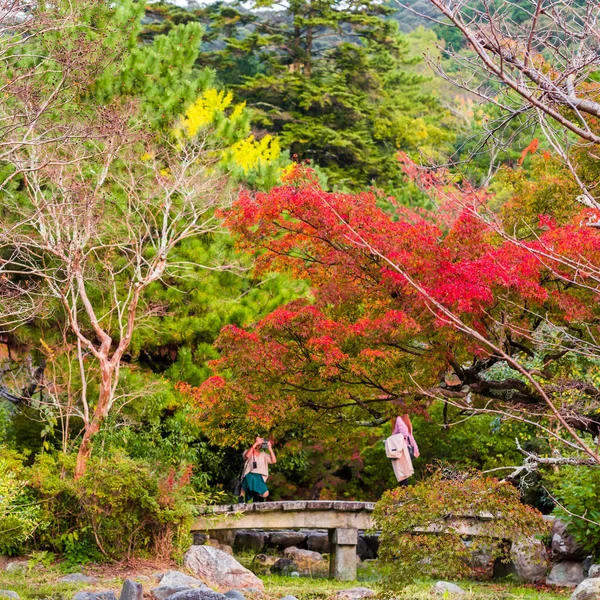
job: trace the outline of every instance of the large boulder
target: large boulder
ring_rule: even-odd
[[[539,583],[545,580],[548,568],[548,557],[546,549],[543,543],[539,540],[530,538],[530,539],[513,542],[510,552],[510,556],[515,567],[517,575],[523,582],[530,583]]]
[[[589,578],[580,583],[574,591],[570,600],[600,600],[600,578]]]
[[[567,524],[557,518],[553,523],[551,547],[553,556],[557,560],[561,561],[582,560],[586,557],[587,553],[575,539],[572,535],[567,532]]]
[[[371,589],[364,587],[356,587],[337,592],[333,597],[334,600],[359,600],[363,598],[369,598],[377,596],[376,592]]]
[[[577,587],[584,579],[582,565],[580,562],[570,561],[564,561],[566,562],[556,563],[551,570],[546,580],[546,584],[563,587]]]
[[[160,587],[168,586],[173,587],[198,588],[208,587],[199,579],[178,571],[172,570],[165,573],[160,579]]]
[[[184,556],[184,564],[186,568],[212,587],[219,589],[241,589],[253,587],[263,590],[264,584],[257,576],[243,566],[230,555],[218,549],[208,546],[191,546]]]
[[[318,574],[325,574],[328,569],[328,562],[320,553],[308,550],[300,549],[295,547],[291,547],[284,550],[284,557],[292,560],[298,565],[298,569],[300,573],[313,575]]]
[[[280,531],[271,533],[269,538],[268,545],[279,549],[283,549],[294,546],[295,547],[302,547],[306,542],[307,538],[307,534],[299,531]]]
[[[330,553],[330,546],[328,533],[324,532],[312,532],[307,535],[306,544],[308,550],[321,553]]]
[[[268,534],[262,531],[244,530],[239,530],[236,535],[233,547],[235,551],[240,552],[249,551],[256,552],[260,552],[265,548],[268,538]]]

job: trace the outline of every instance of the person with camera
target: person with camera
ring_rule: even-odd
[[[269,493],[266,483],[269,473],[268,469],[270,464],[276,464],[276,458],[272,448],[271,442],[257,436],[254,443],[248,450],[244,452],[245,463],[242,482],[242,495],[239,500],[249,502],[250,500],[262,502],[268,497]]]

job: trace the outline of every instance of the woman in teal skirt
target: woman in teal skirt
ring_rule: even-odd
[[[270,441],[265,442],[262,437],[257,437],[251,448],[244,452],[244,457],[246,461],[243,474],[242,485],[242,496],[239,500],[249,502],[250,500],[264,502],[269,493],[266,483],[269,474],[268,469],[268,465],[276,463],[276,458]]]

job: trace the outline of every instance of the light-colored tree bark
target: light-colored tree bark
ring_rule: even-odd
[[[69,335],[76,347],[76,359],[79,366],[80,393],[76,412],[83,422],[75,475],[79,478],[84,473],[91,451],[92,440],[113,408],[117,399],[121,362],[130,345],[135,329],[152,309],[145,294],[149,285],[183,266],[173,262],[172,250],[186,238],[217,232],[219,224],[215,211],[229,202],[225,177],[216,169],[217,152],[204,141],[169,142],[167,138],[158,142],[143,134],[141,125],[132,126],[136,109],[131,107],[105,113],[97,126],[88,128],[88,137],[83,140],[62,140],[59,144],[25,145],[10,157],[20,165],[24,190],[8,198],[8,215],[0,221],[0,275],[12,283],[13,296],[4,305],[4,320],[7,325],[22,321],[19,309],[25,298],[30,305],[54,312],[57,325],[64,317]],[[97,373],[97,393],[91,393],[89,388]]]

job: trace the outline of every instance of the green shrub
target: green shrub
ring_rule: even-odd
[[[77,481],[73,479],[74,456],[40,456],[32,468],[31,485],[43,505],[49,525],[37,539],[40,547],[58,551],[71,563],[76,564],[91,560],[130,558],[145,554],[167,559],[182,548],[187,540],[193,515],[193,501],[198,501],[189,484],[191,468],[186,468],[178,472],[165,470],[141,460],[136,460],[118,453],[108,457],[92,459],[85,475]]]
[[[471,471],[462,473],[437,470],[428,478],[411,486],[401,487],[386,492],[375,508],[374,517],[377,528],[381,529],[379,557],[387,572],[387,589],[399,589],[420,577],[435,578],[453,578],[472,575],[469,558],[472,552],[480,548],[490,551],[492,559],[504,557],[504,548],[500,540],[527,537],[545,533],[547,526],[541,514],[537,510],[522,503],[517,488]],[[454,529],[457,519],[472,518],[482,514],[497,515],[493,519],[482,521],[482,535],[475,536],[469,547],[465,544],[467,536]]]
[[[21,551],[25,542],[33,536],[34,532],[45,525],[41,509],[32,500],[27,490],[26,470],[23,465],[21,456],[0,446],[0,554],[15,554]]]
[[[579,544],[596,557],[600,556],[600,468],[594,467],[562,467],[558,473],[548,477],[553,484],[553,495],[562,506],[557,506],[554,513],[567,524],[567,528]]]

